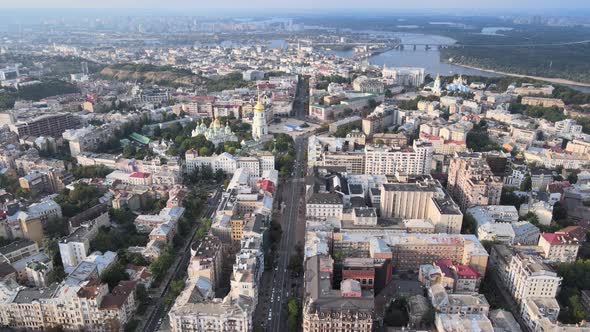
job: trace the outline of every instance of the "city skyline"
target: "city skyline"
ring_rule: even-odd
[[[145,9],[158,9],[227,10],[247,9],[258,10],[305,10],[328,9],[334,10],[359,9],[386,9],[390,10],[441,9],[493,9],[511,11],[522,9],[532,9],[536,10],[551,9],[567,10],[572,9],[590,9],[590,3],[582,0],[570,0],[557,3],[547,0],[527,0],[519,1],[517,5],[508,0],[501,0],[493,2],[481,1],[454,0],[443,2],[432,0],[426,0],[416,3],[395,1],[371,0],[362,2],[346,0],[341,1],[327,0],[320,3],[310,0],[304,0],[296,2],[279,2],[267,0],[254,0],[247,3],[233,0],[223,0],[205,4],[182,0],[173,0],[163,3],[159,1],[151,0],[139,2],[131,0],[124,0],[120,1],[108,0],[98,3],[73,0],[55,0],[50,2],[38,0],[27,0],[19,2],[0,3],[0,8],[12,8],[16,9],[35,8],[51,9],[78,8],[128,9],[132,8]]]

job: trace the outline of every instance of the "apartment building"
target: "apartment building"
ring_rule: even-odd
[[[258,153],[260,154],[244,157],[234,156],[226,152],[219,155],[208,156],[199,156],[197,151],[193,150],[189,150],[185,153],[186,163],[186,170],[189,174],[195,171],[197,168],[210,167],[213,171],[222,170],[227,174],[233,174],[238,168],[247,168],[253,176],[262,176],[263,172],[268,171],[275,170],[275,156],[269,153]]]
[[[305,261],[305,290],[303,308],[303,332],[329,332],[336,331],[340,332],[349,331],[369,332],[373,330],[374,304],[373,292],[362,291],[360,282],[350,279],[344,280],[339,290],[334,289],[332,285],[333,261],[329,255],[316,255]]]
[[[106,142],[112,138],[116,127],[108,124],[100,127],[95,127],[91,125],[80,129],[67,129],[62,135],[63,139],[67,141],[69,146],[71,156],[75,157],[82,152],[89,151],[94,151],[101,144]]]
[[[430,174],[430,170],[432,165],[433,147],[430,142],[416,140],[413,144],[412,148],[404,148],[377,146],[366,146],[364,152],[365,162],[365,169],[363,174],[381,174],[392,175],[396,174],[413,175],[423,175]]]
[[[388,68],[384,66],[382,73],[384,79],[391,79],[393,84],[405,86],[412,86],[417,87],[424,84],[425,74],[425,68],[409,67],[394,67]]]
[[[258,293],[260,277],[264,269],[264,258],[261,237],[244,237],[240,243],[240,248],[235,257],[230,284],[230,292],[223,298],[215,298],[215,289],[209,279],[203,276],[188,279],[186,287],[176,300],[169,314],[171,328],[172,332],[191,331],[223,332],[227,331],[248,332],[253,330],[253,316],[258,300]]]
[[[65,269],[69,272],[74,268],[88,256],[90,248],[91,232],[92,234],[91,228],[85,227],[81,227],[65,238],[60,240],[58,244],[61,258]]]
[[[82,330],[100,332],[110,332],[121,331],[127,322],[131,320],[136,307],[135,294],[137,281],[122,281],[110,292],[107,284],[94,279],[90,279],[77,283],[68,283],[54,284],[46,288],[30,288],[14,287],[4,284],[3,288],[8,294],[0,303],[0,324],[13,329],[34,330],[44,330],[59,328],[69,331],[75,331]]]
[[[504,245],[493,245],[490,257],[490,271],[495,274],[497,279],[509,292],[520,306],[524,300],[532,297],[554,299],[557,293],[562,280],[552,268],[545,264],[542,260],[536,253],[524,250],[512,249]]]
[[[547,107],[553,107],[564,108],[565,104],[561,99],[537,97],[526,96],[522,98],[521,103],[524,105],[536,106]]]
[[[457,153],[450,163],[447,189],[460,207],[462,211],[477,205],[499,205],[503,183],[499,177],[494,176],[489,166],[481,153]]]
[[[223,244],[218,238],[213,235],[208,235],[198,243],[196,241],[191,249],[191,258],[187,272],[190,279],[197,279],[200,277],[204,277],[209,279],[213,287],[217,287],[221,277],[222,270],[223,248]]]
[[[0,260],[7,263],[13,263],[24,258],[32,256],[39,253],[39,247],[37,243],[33,241],[25,239],[20,239],[0,248]]]
[[[481,274],[485,273],[488,257],[488,253],[474,235],[446,234],[400,233],[396,230],[388,231],[384,229],[380,231],[378,236],[372,231],[335,232],[330,240],[333,245],[333,250],[341,252],[346,257],[391,257],[393,266],[397,271],[418,271],[421,265],[428,264],[441,259],[448,259],[459,264],[468,265],[474,268]]]
[[[342,217],[343,209],[344,205],[343,204],[342,197],[337,193],[314,193],[311,197],[306,204],[306,217],[311,219],[320,220],[324,220],[332,218],[340,220]]]
[[[448,294],[446,289],[440,284],[433,284],[428,290],[428,294],[432,304],[437,313],[450,314],[482,314],[487,316],[489,312],[490,306],[484,295],[475,293],[467,294],[460,294],[454,293]]]
[[[538,246],[542,249],[542,255],[547,261],[555,263],[567,263],[574,262],[577,257],[578,251],[581,245],[581,241],[567,234],[556,232],[554,233],[543,233],[539,238]]]
[[[388,218],[415,219],[429,219],[435,225],[435,232],[453,234],[458,234],[461,228],[463,216],[458,206],[442,188],[439,182],[434,180],[430,177],[419,177],[412,182],[406,183],[399,183],[383,184],[381,188],[380,203],[380,211],[381,217]]]
[[[42,136],[61,137],[61,136],[65,130],[75,128],[80,124],[79,120],[70,113],[53,113],[16,121],[13,123],[9,124],[11,131],[16,132],[20,137],[31,136],[36,136],[34,137]]]

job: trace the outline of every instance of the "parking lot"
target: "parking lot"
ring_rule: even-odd
[[[269,125],[269,133],[285,133],[291,135],[292,137],[296,137],[308,132],[312,131],[320,127],[319,125],[307,122],[292,118],[280,118],[281,122],[273,123]],[[294,127],[304,125],[302,124],[307,123],[310,127],[301,128],[301,131],[295,130],[288,130],[285,126],[292,126]]]

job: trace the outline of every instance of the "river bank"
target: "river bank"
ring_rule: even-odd
[[[477,70],[485,72],[513,77],[526,78],[549,82],[552,83],[586,88],[590,88],[590,83],[585,83],[573,81],[565,79],[541,77],[521,74],[511,73],[493,70],[476,67],[462,64],[458,63],[452,63],[454,65],[469,69]]]

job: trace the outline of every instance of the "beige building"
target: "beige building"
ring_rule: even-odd
[[[484,274],[487,266],[488,253],[474,235],[445,234],[401,233],[397,230],[390,232],[384,230],[379,232],[379,236],[372,232],[355,232],[351,233],[343,232],[332,234],[333,250],[340,252],[346,257],[366,257],[377,258],[383,256],[392,257],[393,267],[399,271],[418,271],[421,265],[428,264],[441,259],[448,259],[459,264],[468,265],[478,270],[479,274]]]
[[[568,141],[566,148],[566,151],[571,153],[582,154],[586,154],[590,152],[590,142],[579,140]]]
[[[387,218],[416,219],[430,219],[435,227],[435,232],[440,233],[457,234],[460,232],[463,216],[458,206],[444,191],[439,183],[428,176],[427,178],[408,183],[402,183],[384,184],[381,189],[380,210],[381,216]]]
[[[451,161],[449,168],[448,184],[447,188],[449,192],[463,211],[468,208],[478,205],[499,205],[503,183],[499,177],[494,176],[489,166],[483,157],[481,153],[457,153]]]
[[[11,288],[8,284],[3,289],[10,294],[10,299],[0,302],[0,324],[13,329],[40,330],[47,330],[53,328],[61,328],[66,331],[122,332],[126,323],[130,321],[136,308],[135,297],[136,281],[122,281],[109,293],[108,285],[101,283],[95,279],[91,279],[78,284],[54,284],[48,288],[42,289],[33,289]]]
[[[187,273],[189,279],[197,279],[200,277],[204,277],[209,279],[213,288],[217,287],[221,277],[223,257],[223,244],[215,235],[208,235],[201,240],[196,248],[191,248],[191,252],[192,256],[188,268]]]
[[[547,107],[554,107],[564,108],[565,104],[561,99],[551,98],[534,97],[526,96],[527,97],[523,97],[521,103],[524,105],[538,106]]]
[[[402,133],[375,133],[372,138],[372,144],[382,144],[392,146],[405,146],[409,143],[406,135]]]
[[[562,234],[558,233],[543,233],[539,238],[538,244],[542,251],[542,256],[547,260],[554,263],[567,263],[574,262],[577,257],[578,251],[581,245],[579,240],[567,234]]]
[[[372,292],[361,291],[358,281],[354,283],[343,281],[343,285],[339,291],[332,287],[333,260],[329,255],[316,255],[308,259],[305,264],[305,289],[303,309],[303,332],[343,332],[348,331],[369,332],[373,329],[374,301]],[[357,285],[358,289],[352,289]]]

